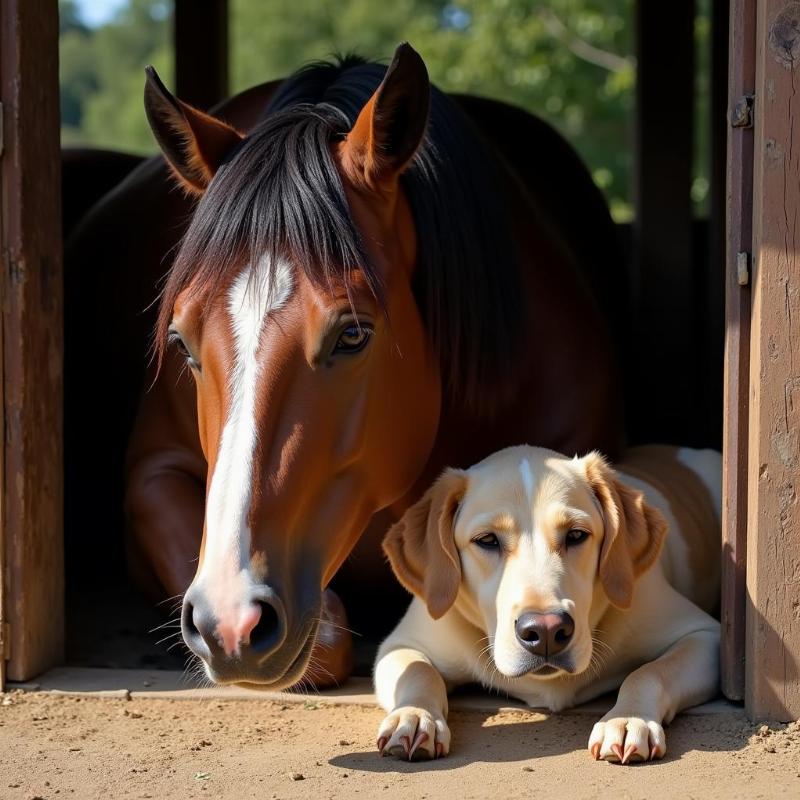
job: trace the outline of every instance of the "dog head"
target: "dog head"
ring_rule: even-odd
[[[439,618],[453,607],[487,634],[495,666],[507,678],[531,674],[543,679],[588,670],[593,654],[593,631],[610,605],[623,609],[630,607],[636,580],[658,559],[667,524],[659,512],[645,503],[641,492],[625,485],[599,453],[571,459],[542,448],[516,447],[500,451],[466,471],[448,469],[388,533],[383,547],[401,584],[424,601],[432,617]]]

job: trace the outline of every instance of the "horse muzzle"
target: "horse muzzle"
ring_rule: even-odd
[[[183,638],[190,650],[202,660],[211,679],[220,684],[243,683],[282,688],[298,681],[306,667],[315,636],[315,625],[309,630],[291,632],[284,606],[280,598],[270,587],[262,585],[253,588],[245,602],[227,609],[222,613],[215,612],[205,594],[196,586],[191,587],[184,599],[181,624]]]

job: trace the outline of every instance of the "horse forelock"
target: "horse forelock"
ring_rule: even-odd
[[[351,215],[341,177],[331,151],[331,142],[346,134],[385,74],[385,67],[352,57],[333,64],[311,64],[284,82],[267,109],[267,115],[230,156],[213,179],[188,228],[162,294],[156,342],[158,356],[162,357],[173,306],[178,295],[190,285],[212,297],[244,263],[263,263],[269,271],[288,261],[319,288],[331,290],[336,283],[348,288],[352,271],[360,270],[380,304],[385,304],[384,285],[364,246],[363,238]],[[497,162],[455,103],[433,87],[428,136],[401,180],[415,219],[418,259],[414,282],[415,293],[441,364],[443,378],[452,395],[475,407],[490,406],[499,386],[508,386],[514,373],[523,315],[516,253],[499,184]],[[277,283],[273,274],[266,285]]]

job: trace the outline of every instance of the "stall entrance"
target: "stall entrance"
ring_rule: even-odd
[[[797,51],[798,4],[781,0],[714,0],[711,6],[709,93],[710,215],[707,223],[693,221],[691,193],[695,113],[695,2],[657,3],[635,3],[637,68],[633,223],[619,226],[628,250],[633,294],[636,363],[658,364],[658,369],[638,370],[629,395],[631,438],[724,447],[725,479],[723,548],[723,685],[728,698],[745,701],[753,717],[790,718],[800,716],[800,633],[796,605],[800,543],[796,491],[800,478],[795,397],[800,380],[791,323],[800,316],[793,220],[800,205],[800,151],[792,147],[793,80],[800,60]],[[65,630],[82,630],[85,636],[70,636],[69,657],[79,663],[121,663],[114,651],[147,659],[158,637],[139,638],[161,618],[124,589],[122,544],[109,548],[107,569],[98,571],[82,561],[82,527],[71,524],[66,533],[68,587],[65,605],[63,510],[91,488],[71,485],[69,460],[63,462],[65,428],[68,453],[94,431],[70,429],[73,372],[62,332],[64,315],[80,313],[80,285],[67,277],[63,293],[58,100],[58,11],[50,0],[0,0],[1,185],[3,441],[0,543],[0,679],[25,680],[65,660]],[[206,108],[227,94],[227,2],[176,0],[174,34],[177,94]],[[121,505],[86,522],[98,542],[106,532],[121,542]],[[98,178],[116,183],[140,163],[111,156]],[[70,198],[62,210],[69,227],[79,218],[79,201]],[[102,630],[111,634],[106,649],[97,646]],[[120,469],[120,453],[116,462],[97,465],[100,470]],[[124,424],[113,435],[124,441]],[[68,401],[62,404],[65,375]]]

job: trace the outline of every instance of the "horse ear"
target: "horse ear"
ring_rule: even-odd
[[[383,543],[383,548],[398,579],[405,588],[422,599],[426,604],[430,614],[435,620],[443,616],[455,601],[461,580],[461,566],[454,538],[454,518],[458,505],[466,490],[467,480],[465,473],[457,470],[447,470],[433,485],[418,502],[409,508],[399,522],[388,531]]]
[[[153,67],[149,65],[146,69],[146,80],[144,92],[145,111],[152,131],[169,165],[180,182],[190,194],[198,195],[203,193],[225,158],[234,146],[242,140],[243,136],[228,124],[192,107],[173,96],[166,88]]]
[[[605,592],[612,604],[621,609],[629,609],[632,599],[634,581],[654,564],[660,553],[667,530],[667,522],[659,511],[645,502],[643,493],[622,483],[600,453],[592,452],[583,459],[587,478],[601,506],[604,520],[604,535],[599,562],[599,576]]]
[[[350,177],[365,183],[371,190],[392,184],[409,164],[424,138],[428,121],[430,101],[430,85],[426,67],[421,57],[408,43],[402,43],[397,48],[381,84],[362,109],[344,144],[344,165]]]

